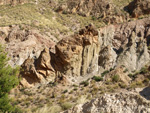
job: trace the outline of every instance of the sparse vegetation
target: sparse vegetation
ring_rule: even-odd
[[[103,77],[108,73],[110,72],[107,70],[105,71],[100,75]]]
[[[9,112],[13,112],[15,111],[15,107],[13,107],[10,103],[11,100],[9,99],[8,94],[12,88],[14,88],[17,84],[18,86],[18,78],[17,76],[19,72],[19,68],[12,68],[9,64],[8,66],[8,61],[9,59],[7,57],[7,53],[4,52],[4,48],[0,45],[0,112],[4,112],[2,113]]]
[[[148,72],[148,69],[145,67],[144,67],[140,70],[140,74],[144,74]]]
[[[63,93],[67,93],[69,91],[67,89],[63,91]]]
[[[120,79],[119,75],[114,75],[112,78],[113,83],[114,82],[118,82]]]
[[[99,76],[94,76],[92,79],[96,81],[96,82],[103,81],[103,78]]]
[[[73,105],[73,104],[69,102],[64,102],[66,103],[62,103],[61,106],[63,110],[66,110],[72,107]]]
[[[85,87],[89,85],[89,82],[87,81],[83,81],[79,84],[82,85],[86,86]]]
[[[138,87],[143,87],[144,85],[148,85],[150,77],[149,72],[147,67],[144,67],[139,71],[128,74],[128,69],[125,69],[123,72],[129,76],[132,79],[131,82],[128,86],[119,79],[122,76],[110,74],[117,70],[115,67],[104,71],[101,75],[95,76],[91,75],[88,80],[76,84],[76,80],[72,79],[73,85],[68,85],[62,84],[58,82],[51,82],[43,87],[39,86],[36,91],[35,90],[33,94],[31,89],[28,90],[24,88],[20,89],[20,95],[14,93],[16,100],[15,98],[11,106],[10,102],[11,102],[8,96],[9,91],[19,83],[15,75],[18,71],[18,68],[14,69],[7,65],[1,66],[3,61],[1,59],[5,59],[8,61],[4,52],[5,55],[1,57],[0,53],[0,68],[4,69],[0,72],[0,112],[12,112],[16,113],[23,112],[18,109],[12,107],[12,105],[16,105],[21,106],[26,109],[26,108],[32,108],[32,112],[41,113],[56,113],[61,111],[66,110],[77,104],[82,104],[86,102],[90,99],[94,98],[107,92],[112,93],[121,88],[125,89],[130,88],[130,89]],[[32,4],[17,5],[16,7],[12,7],[7,5],[0,7],[0,26],[18,25],[23,30],[29,28],[24,28],[24,26],[28,26],[32,28],[40,30],[42,32],[49,32],[55,37],[59,37],[60,34],[67,35],[67,33],[72,33],[72,31],[77,30],[82,27],[91,23],[97,26],[95,27],[100,27],[105,25],[110,24],[108,21],[104,22],[103,18],[107,18],[102,16],[103,17],[98,18],[94,16],[90,16],[86,17],[75,14],[69,14],[65,11],[62,13],[57,13],[52,11],[56,9],[51,9],[49,5],[43,3],[46,1],[39,1],[43,4]],[[113,0],[116,6],[121,7],[133,0]],[[146,79],[139,81],[135,81],[141,73]],[[59,0],[60,3],[62,3],[66,0]],[[115,12],[117,15],[118,11],[116,7]],[[122,12],[126,13],[122,10],[120,11]],[[148,47],[149,51],[150,49],[149,45]],[[122,67],[126,67],[123,64]],[[12,76],[6,76],[10,74]],[[1,85],[5,82],[5,85]],[[26,112],[30,112],[27,109]],[[21,96],[24,95],[24,97]],[[2,75],[7,75],[5,76]]]

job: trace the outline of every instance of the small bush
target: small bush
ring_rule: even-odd
[[[67,89],[63,91],[63,93],[67,93],[69,91]]]
[[[107,70],[105,71],[100,75],[103,77],[108,73],[110,72]]]
[[[120,88],[126,88],[128,86],[124,83],[119,83]]]
[[[73,83],[73,87],[78,87],[78,85],[74,84]]]
[[[79,89],[76,87],[72,90],[77,91]]]
[[[145,67],[144,67],[140,70],[140,74],[144,74],[148,72],[148,69]]]
[[[96,82],[103,81],[103,78],[98,76],[94,76],[92,79],[96,81]]]
[[[123,71],[124,73],[128,72],[128,69],[126,69]]]
[[[150,80],[147,78],[146,77],[143,81],[144,84],[148,84]]]
[[[114,82],[118,82],[120,79],[119,75],[114,75],[112,78],[113,83]]]
[[[138,81],[137,80],[136,85],[140,86],[144,86],[143,85],[142,81]]]
[[[137,85],[136,82],[132,82],[130,85],[130,87],[131,89],[136,88]]]
[[[73,104],[69,102],[64,102],[66,103],[62,103],[61,106],[63,110],[66,110],[72,107],[73,105]]]
[[[109,71],[115,70],[113,68],[109,68],[111,69]]]
[[[92,20],[95,21],[97,18],[94,16],[92,16]]]
[[[87,81],[83,81],[79,84],[82,85],[86,86],[85,87],[89,85],[89,82]]]

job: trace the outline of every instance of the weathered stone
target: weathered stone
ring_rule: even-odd
[[[107,113],[131,113],[135,112],[140,113],[140,112],[149,113],[150,109],[149,108],[150,102],[146,100],[137,94],[132,92],[126,92],[122,93],[108,94],[105,94],[96,99],[91,100],[91,101],[84,104],[77,105],[69,110],[60,113],[98,113],[102,112]]]

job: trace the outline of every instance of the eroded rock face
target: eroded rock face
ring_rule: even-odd
[[[106,70],[110,70],[112,68],[117,68],[122,66],[128,69],[129,72],[140,69],[144,66],[150,61],[149,52],[150,52],[148,48],[150,41],[149,37],[149,33],[150,18],[146,18],[146,19],[130,22],[122,24],[112,25],[96,30],[92,25],[86,26],[86,28],[81,30],[76,34],[72,36],[65,38],[58,42],[55,48],[56,53],[49,54],[48,52],[41,54],[39,58],[34,65],[36,68],[36,72],[43,76],[45,78],[49,77],[54,74],[57,80],[65,78],[65,80],[74,78],[75,79],[80,76],[94,75],[99,74]],[[124,78],[122,78],[122,81],[127,83],[124,79],[129,79],[126,74]],[[119,70],[117,74],[121,76],[123,71]],[[131,80],[126,80],[129,81]]]
[[[110,60],[115,61],[114,64],[114,65],[119,66],[123,65],[129,69],[130,71],[139,69],[143,66],[149,62],[149,52],[148,48],[149,44],[149,24],[150,26],[149,20],[150,18],[146,18],[146,19],[135,21],[127,23],[120,25],[114,25],[103,28],[100,29],[102,41],[103,42],[102,47],[109,46],[112,48],[109,50],[113,52],[112,56],[117,56],[116,58],[110,57]],[[114,52],[115,50],[115,54]]]
[[[49,48],[55,45],[55,43],[50,39],[52,38],[41,34],[39,31],[35,30],[22,29],[18,26],[13,26],[11,27],[0,27],[0,40],[2,44],[6,46],[6,50],[8,53],[8,55],[11,59],[9,63],[12,66],[18,65],[22,65],[24,61],[28,58],[32,58],[37,59],[39,56],[41,52],[45,47]]]
[[[98,67],[96,67],[98,63],[98,54],[100,47],[98,39],[98,32],[90,25],[78,32],[80,33],[71,37],[62,39],[56,46],[55,62],[54,66],[55,65],[56,70],[57,70],[65,74],[65,75],[76,76],[80,76],[85,75],[90,72],[92,72]]]
[[[28,59],[23,63],[22,68],[23,70],[21,71],[21,75],[23,79],[21,82],[21,84],[25,87],[32,87],[37,83],[41,83],[46,81],[47,80],[48,82],[52,82],[53,80],[53,83],[56,77],[55,75],[55,71],[52,65],[51,64],[51,58],[49,49],[47,49],[45,48],[41,53],[41,54],[37,60],[32,59]]]
[[[101,98],[94,99],[89,102],[82,105],[82,104],[76,106],[67,111],[61,112],[64,113],[98,113],[102,112],[107,113],[131,113],[136,112],[138,113],[143,112],[148,113],[150,110],[149,108],[150,102],[139,96],[138,94],[130,92],[131,93],[127,92],[129,93],[122,93],[110,94],[106,94],[100,97]]]
[[[150,1],[148,0],[134,0],[134,1],[130,3],[127,7],[128,11],[130,12],[133,17],[138,17],[145,14],[149,14],[150,12]]]
[[[130,71],[138,70],[145,65],[150,62],[148,46],[149,46],[149,27],[150,23],[149,22],[150,18],[146,18],[146,19],[116,25],[112,25],[102,28],[98,30],[99,34],[93,35],[93,33],[88,31],[87,33],[82,34],[76,35],[71,38],[67,38],[62,40],[57,44],[56,49],[56,56],[57,60],[56,62],[57,68],[58,64],[60,66],[57,70],[65,74],[66,75],[71,75],[83,76],[89,74],[94,74],[103,72],[105,70],[109,70],[110,68],[114,68],[119,67],[123,65],[124,66]]]

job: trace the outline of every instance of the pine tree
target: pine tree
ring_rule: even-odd
[[[9,65],[8,64],[8,60],[9,60],[7,56],[7,54],[4,50],[4,49],[0,44],[0,112],[4,112],[2,113],[9,112],[13,112],[15,110],[15,106],[14,108],[10,103],[10,100],[8,96],[8,94],[12,88],[14,88],[18,83],[18,77],[16,75],[18,74],[19,70],[19,68],[13,68]]]

